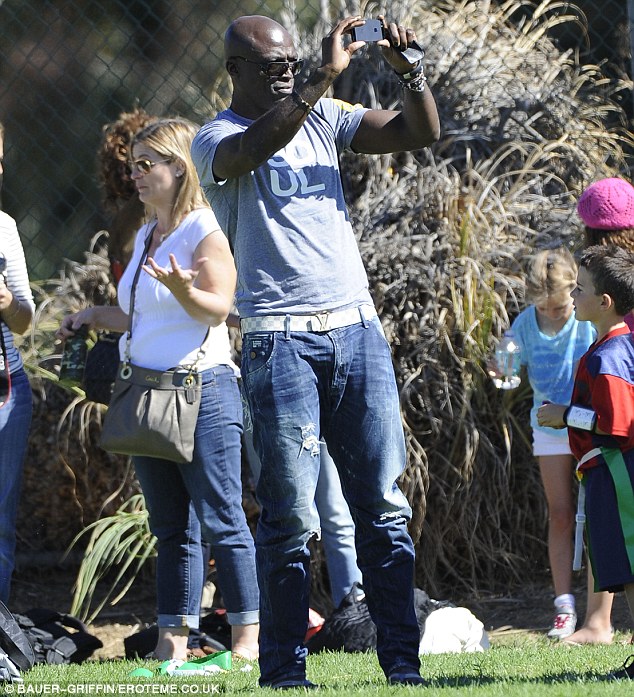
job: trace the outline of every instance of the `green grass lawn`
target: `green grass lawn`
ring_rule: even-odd
[[[568,647],[551,643],[545,638],[527,634],[519,634],[494,640],[492,648],[484,653],[428,656],[422,658],[423,674],[431,682],[423,694],[436,696],[475,695],[484,697],[555,696],[593,696],[634,694],[634,684],[603,681],[605,674],[621,665],[634,648],[624,644],[630,637],[618,632],[614,645],[598,647]],[[146,679],[129,677],[129,673],[135,668],[144,667],[156,672],[158,661],[88,661],[80,665],[38,666],[23,675],[24,684],[0,687],[7,694],[187,694],[192,695],[274,693],[257,687],[258,669],[244,670],[245,663],[235,663],[230,671],[205,677],[180,678],[161,676]],[[323,686],[318,694],[357,695],[381,695],[420,692],[421,688],[387,686],[374,654],[325,653],[308,658],[308,678]],[[290,694],[305,693],[303,689]]]

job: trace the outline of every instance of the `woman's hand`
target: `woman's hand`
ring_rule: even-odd
[[[63,319],[61,324],[55,335],[56,339],[64,342],[68,337],[73,336],[82,325],[87,324],[92,329],[97,328],[93,325],[94,319],[94,308],[91,307],[72,314],[68,315]]]
[[[0,276],[0,312],[8,311],[12,303],[13,303],[14,297],[12,293],[7,286],[1,273]]]
[[[236,281],[236,270],[227,239],[219,229],[208,235],[197,245],[193,255],[192,268],[186,270],[180,266],[173,254],[169,255],[170,267],[160,267],[151,256],[142,268],[148,274],[167,287],[188,314],[193,318],[210,326],[216,326],[225,320],[232,307]]]
[[[69,337],[74,335],[77,330],[84,324],[93,330],[103,329],[118,332],[122,332],[126,331],[128,324],[128,317],[119,306],[94,306],[82,310],[78,312],[67,315],[63,320],[55,335],[56,339],[63,342]]]
[[[183,293],[187,293],[193,287],[200,270],[204,263],[208,261],[208,257],[201,257],[195,260],[192,269],[183,269],[178,263],[174,254],[169,254],[171,269],[159,266],[152,257],[148,257],[147,263],[142,266],[143,270],[158,281],[167,287],[177,298]]]

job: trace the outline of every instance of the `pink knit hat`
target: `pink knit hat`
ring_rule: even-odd
[[[589,186],[582,194],[577,205],[577,212],[587,227],[606,230],[615,230],[634,227],[634,188],[631,184],[620,178],[607,178],[598,181]]]

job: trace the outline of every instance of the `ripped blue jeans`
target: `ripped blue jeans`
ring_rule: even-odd
[[[399,399],[388,345],[378,318],[322,333],[296,332],[260,332],[244,334],[242,350],[243,384],[253,424],[254,446],[263,465],[256,492],[262,509],[256,536],[256,555],[260,593],[260,684],[264,686],[305,677],[306,650],[303,643],[308,618],[310,577],[308,543],[320,527],[314,501],[320,463],[320,437],[324,438],[340,474],[343,491],[355,523],[358,566],[362,572],[369,610],[377,626],[377,655],[384,672],[419,667],[418,648],[420,639],[413,602],[414,549],[406,527],[412,511],[395,483],[405,466],[405,447],[399,408]]]

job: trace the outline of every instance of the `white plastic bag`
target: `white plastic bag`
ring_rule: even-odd
[[[425,629],[420,643],[419,654],[459,653],[466,652],[481,652],[490,647],[489,639],[482,622],[475,617],[466,607],[444,607],[430,613],[425,622]]]

